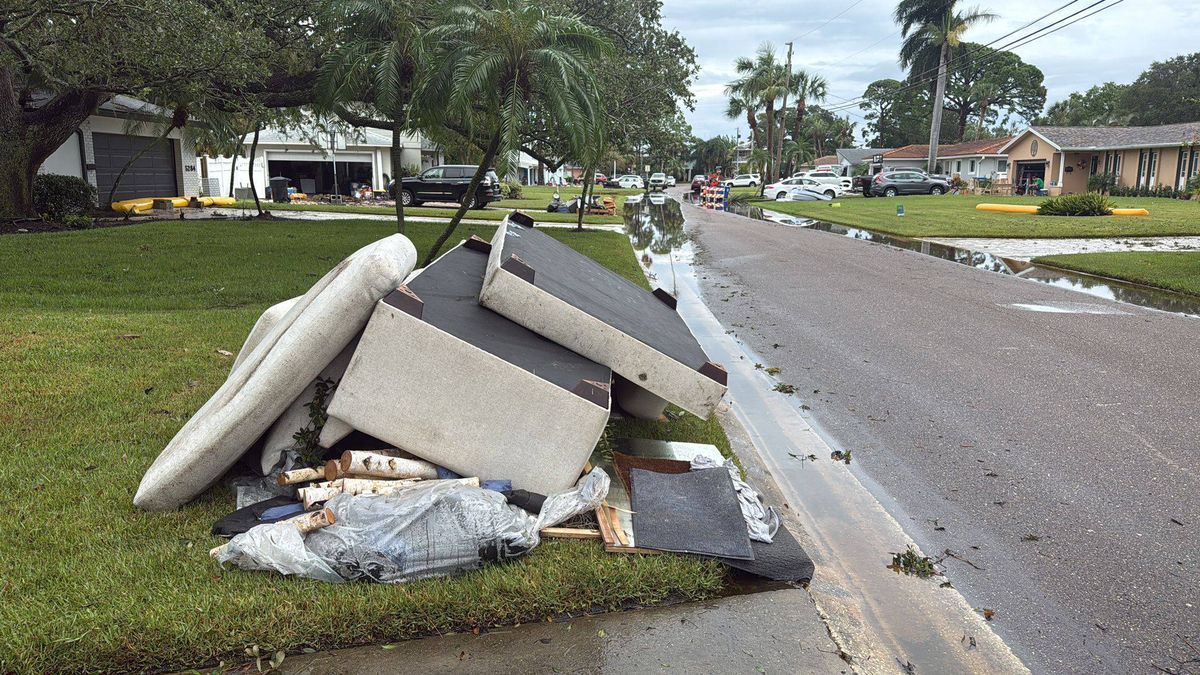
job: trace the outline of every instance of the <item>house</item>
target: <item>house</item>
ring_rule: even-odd
[[[996,139],[983,139],[955,144],[939,145],[936,173],[959,177],[967,182],[978,179],[992,179],[1007,172],[1009,161],[1002,149],[1011,141],[1012,136]],[[884,170],[903,169],[927,169],[929,145],[916,144],[905,146],[883,153],[883,166]]]
[[[164,140],[160,138],[164,120],[170,119],[171,111],[131,97],[118,95],[103,103],[39,168],[38,173],[67,175],[85,179],[96,188],[99,202],[105,201],[118,175],[130,160],[142,153],[125,173],[114,196],[115,201],[140,197],[194,196],[199,194],[200,182],[194,144],[178,129],[173,129]]]
[[[331,194],[350,195],[355,187],[365,185],[380,189],[386,186],[385,176],[392,178],[392,132],[368,128],[347,128],[331,133],[313,128],[295,130],[262,129],[260,133],[253,168],[247,161],[254,135],[244,137],[243,157],[202,157],[206,189],[208,194],[228,194],[231,180],[236,196],[250,198],[250,171],[254,172],[255,187],[260,197],[266,197],[270,177],[287,177],[289,186],[305,194]],[[442,163],[442,153],[437,145],[417,134],[405,134],[401,140],[400,164],[410,175]]]
[[[801,168],[806,168],[810,169],[818,167],[835,167],[840,164],[839,159],[836,155],[823,155],[803,164]]]
[[[1042,178],[1051,195],[1086,191],[1089,176],[1108,173],[1115,176],[1117,186],[1154,188],[1164,186],[1182,189],[1188,180],[1200,172],[1200,121],[1147,127],[1062,127],[1032,126],[1016,136],[1001,149],[1014,166],[1011,176],[1015,185],[1023,185],[1035,178]]]
[[[877,173],[882,167],[882,157],[885,153],[890,152],[893,148],[841,148],[836,150],[837,159],[842,168],[841,175],[846,176],[853,175],[856,167],[860,165],[867,165],[867,173]]]

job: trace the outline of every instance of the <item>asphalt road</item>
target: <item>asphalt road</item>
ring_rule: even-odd
[[[706,304],[798,392],[816,425],[836,444],[853,451],[854,466],[930,556],[954,551],[945,561],[948,576],[973,606],[993,610],[995,629],[1034,672],[1156,672],[1156,667],[1200,673],[1200,655],[1184,642],[1200,643],[1200,320],[1152,311],[844,237],[683,207],[700,255]],[[1036,311],[1015,305],[1094,312]]]

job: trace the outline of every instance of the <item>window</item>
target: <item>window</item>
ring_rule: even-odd
[[[467,177],[466,169],[459,167],[446,167],[444,170],[443,177],[448,178],[462,178]]]
[[[1193,147],[1191,154],[1189,174],[1191,176],[1197,175],[1200,168],[1200,151]]]
[[[1112,157],[1111,153],[1107,152],[1105,154],[1105,158],[1104,173],[1112,173]]]
[[[962,168],[962,164],[961,160],[957,160],[955,166],[955,172],[957,173],[961,173]]]
[[[976,168],[976,161],[974,160],[970,160],[969,163],[969,171],[970,175],[974,175]]]
[[[422,173],[421,176],[422,179],[438,179],[443,177],[443,170],[440,166],[436,168],[432,168]]]
[[[1115,176],[1119,177],[1121,173],[1121,163],[1122,155],[1118,153],[1113,155],[1113,167],[1112,172]]]
[[[1090,175],[1096,175],[1098,170],[1098,165],[1099,159],[1098,155],[1094,155],[1091,157],[1090,168]]]
[[[1146,157],[1144,151],[1139,151],[1137,174],[1137,181],[1138,185],[1142,184],[1146,174]]]
[[[1153,187],[1156,183],[1157,175],[1157,168],[1159,153],[1157,150],[1151,150],[1149,158],[1149,180],[1148,185]]]
[[[998,169],[997,167],[998,172],[1008,172],[1008,161],[1005,157],[998,160]]]

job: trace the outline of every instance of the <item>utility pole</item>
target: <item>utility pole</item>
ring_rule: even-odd
[[[777,149],[775,155],[775,165],[774,170],[779,173],[782,161],[782,153],[784,129],[786,128],[786,112],[788,97],[790,86],[790,78],[792,70],[793,42],[789,41],[787,44],[788,48],[787,61],[785,77],[785,86],[780,116],[779,129],[779,137]],[[774,177],[769,177],[764,180],[764,184],[769,180]]]

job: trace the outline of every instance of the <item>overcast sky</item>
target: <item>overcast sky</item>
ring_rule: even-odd
[[[787,40],[796,40],[792,64],[823,75],[830,83],[830,106],[860,96],[868,83],[881,78],[902,78],[896,59],[900,42],[898,27],[890,20],[895,0],[664,0],[664,25],[678,30],[698,52],[701,71],[695,84],[696,110],[687,115],[696,135],[705,138],[720,134],[748,133],[744,122],[725,119],[724,85],[735,77],[732,63],[738,55],[752,56],[759,43],[770,40],[784,58]],[[1200,23],[1200,3],[1195,0],[1128,0],[1015,50],[1025,61],[1039,67],[1045,75],[1049,104],[1103,81],[1130,82],[1151,62],[1199,50],[1195,32]],[[966,40],[986,44],[1068,1],[1033,2],[1029,0],[968,0],[960,6],[979,6],[1000,16],[997,20],[967,32]],[[1090,5],[1097,0],[1081,0],[996,46]],[[861,110],[854,108],[848,117],[862,125]],[[843,15],[822,26],[825,21],[849,8]]]

